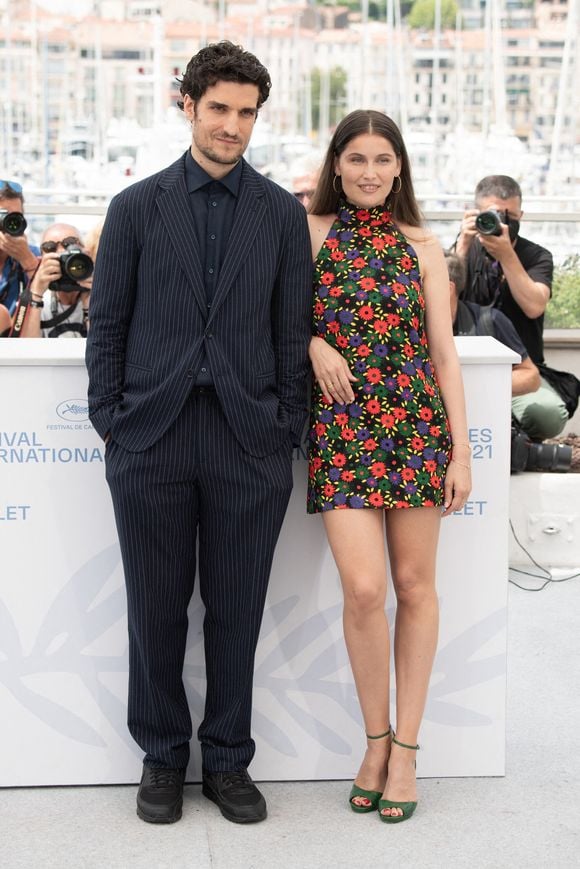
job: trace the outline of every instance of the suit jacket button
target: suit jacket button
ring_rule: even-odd
[[[213,338],[213,333],[209,331],[208,331],[206,332],[205,333],[205,337],[208,338]]]

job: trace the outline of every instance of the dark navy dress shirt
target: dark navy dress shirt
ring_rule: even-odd
[[[185,178],[199,246],[204,279],[205,293],[208,313],[212,305],[219,274],[225,255],[234,217],[242,171],[242,162],[238,162],[230,172],[220,180],[213,179],[194,159],[188,150],[185,159]],[[213,385],[213,379],[205,353],[196,380],[196,385],[201,386]]]

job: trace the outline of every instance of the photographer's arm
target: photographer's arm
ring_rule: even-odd
[[[38,258],[28,245],[26,236],[12,236],[4,232],[0,232],[0,250],[10,257],[18,262],[27,275],[32,275],[38,264]]]
[[[42,338],[42,308],[43,296],[51,281],[56,280],[61,276],[59,257],[57,253],[50,253],[43,256],[30,285],[29,292],[31,301],[28,305],[25,319],[20,332],[20,337],[27,338]]]
[[[537,391],[540,385],[541,381],[539,370],[533,362],[530,357],[527,357],[512,367],[512,396],[514,397]]]
[[[476,209],[470,209],[465,211],[460,230],[454,249],[457,256],[462,259],[466,259],[470,248],[476,235],[475,219],[479,211]]]

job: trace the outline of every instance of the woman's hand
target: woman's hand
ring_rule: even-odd
[[[468,457],[465,462],[462,456],[458,461],[451,459],[446,474],[444,486],[444,508],[442,514],[442,518],[462,509],[466,502],[471,491],[471,470]]]
[[[328,344],[325,340],[318,337],[313,337],[310,343],[309,354],[315,377],[326,399],[343,404],[351,403],[355,397],[350,383],[357,382],[357,378],[350,370],[346,361],[340,353]]]

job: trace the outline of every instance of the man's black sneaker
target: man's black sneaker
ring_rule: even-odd
[[[251,779],[246,770],[214,773],[203,772],[202,793],[209,799],[216,803],[225,818],[236,823],[252,823],[264,820],[268,814],[265,799]]]
[[[137,815],[143,820],[150,823],[172,823],[178,821],[182,815],[183,793],[183,786],[185,775],[185,769],[153,768],[144,765],[142,777],[137,796]]]

